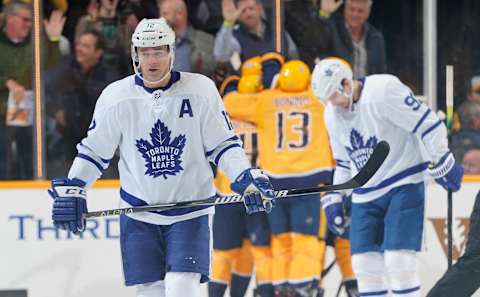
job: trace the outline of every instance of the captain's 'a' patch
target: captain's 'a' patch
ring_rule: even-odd
[[[169,175],[173,176],[185,168],[181,167],[182,159],[181,159],[184,147],[186,142],[186,138],[184,134],[180,134],[171,140],[171,132],[165,124],[160,120],[158,120],[152,129],[150,134],[151,142],[141,138],[136,140],[136,146],[138,150],[142,155],[145,160],[145,164],[146,168],[145,175],[153,176],[155,178],[161,176],[163,176],[166,180]]]

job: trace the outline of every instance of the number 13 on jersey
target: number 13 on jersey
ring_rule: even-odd
[[[304,110],[291,110],[287,111],[276,111],[276,132],[277,136],[276,149],[281,150],[285,149],[290,150],[303,149],[308,145],[311,139],[311,116],[309,112]]]

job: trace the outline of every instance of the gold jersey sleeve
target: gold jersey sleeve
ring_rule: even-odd
[[[288,93],[275,89],[269,89],[246,99],[240,98],[236,101],[244,101],[243,105],[239,102],[235,103],[238,107],[242,106],[243,112],[230,113],[232,118],[251,121],[257,125],[259,140],[259,156],[261,167],[273,177],[280,178],[299,177],[311,175],[327,171],[332,171],[334,167],[334,162],[324,121],[324,107],[315,97],[311,90],[295,93]]]
[[[236,133],[241,140],[243,144],[243,148],[253,168],[254,167],[258,167],[257,160],[258,162],[258,136],[256,127],[252,123],[235,119],[231,119],[232,124]],[[214,182],[218,193],[224,195],[228,195],[233,193],[230,188],[231,181],[228,178],[223,172],[219,170],[216,175]]]

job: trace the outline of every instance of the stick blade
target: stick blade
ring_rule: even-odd
[[[377,171],[383,163],[389,154],[390,148],[389,144],[385,141],[380,141],[375,148],[369,159],[365,165],[359,173],[352,179],[357,183],[356,187],[359,187],[365,185]]]

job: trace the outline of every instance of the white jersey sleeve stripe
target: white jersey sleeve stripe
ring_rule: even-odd
[[[350,169],[350,165],[349,167],[350,162],[348,161],[338,159],[334,160],[336,161],[336,166],[341,167],[345,169],[351,170]]]
[[[426,136],[431,132],[441,125],[442,123],[441,119],[440,121],[439,119],[436,123],[423,132],[421,138],[423,140],[425,136]]]
[[[98,158],[104,163],[108,165],[110,163],[111,159],[104,159],[100,157]],[[93,150],[82,142],[81,141],[80,146],[81,146],[93,152]]]
[[[220,159],[226,151],[232,148],[237,147],[241,148],[241,146],[237,143],[233,143],[224,148],[219,152],[215,158],[214,163],[216,165],[218,165]]]
[[[240,139],[236,135],[228,139],[221,143],[224,144],[225,142],[232,141],[239,141]],[[218,147],[212,150],[207,152],[206,155],[208,157],[209,157],[213,154],[218,150]]]
[[[425,120],[431,111],[431,110],[429,107],[426,112],[425,112],[417,123],[415,127],[412,132],[414,134],[416,133],[418,129],[422,124]]]
[[[339,163],[338,162],[336,166],[339,167],[349,170],[350,170],[350,167],[347,166],[343,164]]]
[[[105,169],[102,165],[89,156],[85,154],[79,153],[78,153],[76,157],[79,158],[83,159],[89,162],[90,162],[97,167],[98,170],[102,173]]]

